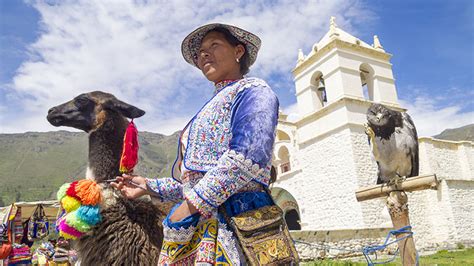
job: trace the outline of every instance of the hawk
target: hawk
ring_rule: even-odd
[[[372,152],[378,166],[378,175],[377,184],[387,183],[390,185],[398,183],[405,178],[419,175],[419,157],[417,132],[414,124],[410,116],[406,113],[390,109],[383,105],[374,103],[370,106],[367,112],[367,124],[365,124],[365,130],[368,137]]]

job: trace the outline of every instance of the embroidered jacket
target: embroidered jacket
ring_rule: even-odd
[[[173,166],[172,174],[173,178],[148,179],[147,184],[149,188],[157,192],[164,201],[179,201],[186,199],[195,206],[204,217],[209,217],[227,199],[252,181],[267,186],[270,178],[272,151],[278,116],[278,99],[272,90],[263,80],[255,78],[245,78],[225,87],[215,94],[213,98],[205,104],[188,125],[189,132],[186,148],[183,154],[180,149],[182,145],[178,145],[178,156]],[[191,187],[183,185],[179,167],[182,163],[189,170],[203,175],[201,179]]]

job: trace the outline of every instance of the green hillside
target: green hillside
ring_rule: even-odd
[[[439,139],[441,139],[459,141],[465,140],[470,141],[474,141],[474,124],[470,124],[465,126],[453,129],[447,129],[445,130],[441,133],[432,137]]]
[[[64,183],[76,179],[80,179],[84,177],[87,164],[87,158],[88,142],[86,133],[62,131],[54,132],[30,132],[18,134],[0,134],[0,207],[15,201],[29,201],[53,199],[58,187]],[[146,132],[140,132],[139,137],[140,148],[139,157],[139,164],[136,168],[136,172],[148,177],[156,177],[169,176],[171,166],[176,156],[176,143],[178,136],[178,132],[170,136]]]

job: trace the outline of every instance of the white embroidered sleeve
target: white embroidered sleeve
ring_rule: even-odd
[[[177,202],[184,199],[183,194],[183,187],[181,183],[172,178],[164,178],[154,179],[146,178],[146,182],[148,189],[152,191],[163,201],[168,201]]]
[[[263,170],[258,165],[253,163],[250,159],[246,159],[242,154],[239,154],[232,150],[229,150],[222,155],[218,162],[218,165],[206,173],[202,179],[191,189],[184,192],[184,196],[193,206],[197,208],[203,217],[209,217],[217,208],[220,205],[227,200],[230,196],[234,194],[249,182],[258,178],[259,173]]]

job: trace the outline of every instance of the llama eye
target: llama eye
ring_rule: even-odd
[[[81,107],[82,107],[88,104],[89,102],[89,100],[85,98],[78,98],[75,100],[76,106]]]

